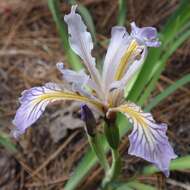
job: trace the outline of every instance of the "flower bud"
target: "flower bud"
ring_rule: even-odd
[[[96,126],[96,121],[94,115],[89,107],[85,104],[84,104],[82,105],[81,106],[81,118],[85,123],[85,129],[88,135],[92,137],[95,136]]]

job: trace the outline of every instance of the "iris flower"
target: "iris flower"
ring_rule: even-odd
[[[68,26],[69,38],[70,45],[74,52],[82,59],[87,72],[86,74],[84,70],[78,72],[64,68],[64,63],[58,63],[57,67],[62,74],[65,84],[48,83],[43,86],[36,87],[23,91],[21,98],[19,99],[21,104],[16,113],[13,123],[15,127],[12,132],[14,137],[18,137],[25,132],[27,128],[37,121],[44,111],[47,105],[59,100],[75,100],[94,108],[107,119],[115,112],[122,112],[129,120],[129,122],[133,124],[133,129],[129,137],[130,145],[128,153],[142,158],[152,163],[163,172],[167,177],[169,174],[169,168],[170,160],[177,157],[168,141],[168,137],[166,135],[167,125],[162,123],[161,124],[157,124],[150,113],[143,112],[143,110],[137,104],[130,102],[124,100],[124,88],[129,82],[134,75],[141,67],[147,55],[147,47],[158,47],[160,43],[157,37],[157,32],[155,28],[151,27],[145,27],[141,28],[137,27],[135,23],[131,23],[131,34],[127,32],[125,27],[119,26],[112,27],[110,43],[105,58],[102,73],[96,68],[95,58],[91,54],[93,47],[92,37],[91,36],[82,20],[80,15],[76,13],[77,6],[72,6],[71,11],[68,15],[65,15],[64,19]]]

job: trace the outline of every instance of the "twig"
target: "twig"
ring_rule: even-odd
[[[105,18],[102,22],[101,27],[104,27],[106,25],[110,18],[117,8],[117,4],[116,2],[108,13]]]
[[[186,190],[190,190],[190,184],[185,184],[181,182],[179,182],[175,180],[171,179],[167,179],[166,182],[166,183],[176,186],[180,187]]]
[[[57,179],[48,181],[46,184],[47,186],[51,185],[55,185],[60,183],[64,183],[68,178],[68,176],[63,176]],[[26,185],[25,183],[25,187],[29,188],[34,187],[40,187],[43,185],[39,183],[27,183]]]
[[[57,150],[44,161],[32,174],[31,177],[32,175],[32,177],[36,175],[45,167],[60,154],[62,151],[70,142],[78,133],[80,131],[75,131],[65,142],[65,143],[60,146]]]
[[[20,158],[16,156],[15,157],[20,164],[23,168],[31,177],[35,177],[36,178],[42,182],[43,181],[43,177],[39,174],[37,174],[34,176],[32,176],[33,170]]]

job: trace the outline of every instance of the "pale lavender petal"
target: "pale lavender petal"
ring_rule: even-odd
[[[84,87],[89,87],[90,89],[95,91],[99,97],[102,97],[102,95],[99,89],[99,88],[95,82],[90,79],[89,75],[86,74],[84,70],[76,71],[71,70],[69,69],[65,69],[63,63],[57,63],[57,67],[59,71],[63,74],[63,79],[67,82],[72,84],[72,89],[73,91],[81,93],[81,95],[87,96],[90,97],[95,97]]]
[[[116,26],[112,28],[111,34],[111,38],[109,46],[106,54],[104,63],[103,68],[103,77],[104,89],[108,89],[109,85],[114,81],[114,76],[116,72],[117,66],[118,66],[120,62],[122,57],[126,51],[130,43],[131,39],[125,28],[126,27]]]
[[[158,36],[156,28],[152,27],[143,27],[141,28],[137,27],[135,23],[133,21],[131,24],[131,36],[135,38],[136,38],[136,40],[140,43],[142,43],[149,47],[159,47],[161,44],[159,40],[158,41]]]
[[[93,80],[100,85],[100,76],[99,72],[96,68],[95,63],[95,58],[92,57],[91,52],[93,48],[93,45],[92,38],[89,32],[87,32],[87,28],[82,20],[81,16],[75,12],[77,7],[76,5],[74,6],[72,6],[71,11],[68,15],[65,15],[64,19],[68,26],[68,31],[70,35],[69,40],[70,45],[74,52],[81,57],[81,58],[84,62],[84,63],[90,74],[92,79]]]
[[[63,79],[68,82],[70,83],[74,83],[81,84],[83,86],[87,84],[90,79],[90,77],[83,71],[85,70],[81,70],[77,72],[78,71],[69,70],[71,69],[66,69],[64,68],[64,64],[62,63],[57,63],[57,67],[59,70],[63,75]]]
[[[58,87],[56,85],[52,85],[48,84],[47,86],[38,87],[34,87],[28,90],[23,91],[22,94],[21,98],[19,100],[21,104],[21,105],[17,111],[15,117],[13,121],[14,126],[15,124],[15,128],[12,132],[13,136],[16,138],[25,132],[26,129],[35,122],[41,116],[49,102],[53,101],[48,99],[47,98],[43,100],[42,98],[40,99],[43,95],[51,93],[56,91]]]
[[[130,146],[128,152],[129,154],[137,156],[142,158],[152,163],[159,169],[168,177],[169,175],[169,167],[171,159],[175,159],[177,157],[173,150],[173,149],[170,144],[166,135],[167,125],[165,124],[156,124],[155,121],[150,113],[146,113],[141,110],[141,108],[133,103],[129,103],[125,104],[120,106],[121,107],[111,109],[111,111],[119,111],[125,114],[125,115],[129,120],[129,122],[133,124],[133,128],[132,132],[129,136]]]
[[[22,97],[19,99],[21,104],[16,113],[13,123],[15,127],[12,132],[13,136],[17,138],[19,136],[24,133],[27,128],[37,121],[44,111],[47,105],[55,101],[62,100],[75,100],[83,102],[91,103],[93,105],[98,107],[99,103],[91,99],[86,98],[88,97],[81,96],[73,92],[68,91],[63,89],[58,85],[54,83],[48,83],[44,86],[36,87],[34,87],[28,90],[26,90],[22,93]]]
[[[140,128],[139,124],[132,123],[138,127],[134,127],[132,132],[129,136],[130,146],[128,152],[129,154],[137,156],[142,158],[154,164],[159,169],[168,177],[169,175],[169,169],[170,161],[171,159],[175,159],[177,157],[168,141],[168,139],[166,135],[167,126],[164,124],[155,124],[153,120],[151,122],[148,127],[149,128]]]

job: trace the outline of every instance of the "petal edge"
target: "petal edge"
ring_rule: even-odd
[[[141,108],[133,103],[127,103],[119,107],[111,109],[111,111],[119,111],[125,114],[125,115],[129,120],[129,122],[133,124],[133,129],[130,135],[129,136],[130,146],[128,152],[129,154],[137,156],[142,158],[152,163],[159,169],[168,177],[169,175],[169,169],[170,159],[174,159],[178,156],[174,153],[173,149],[170,144],[166,135],[167,125],[165,124],[156,124],[151,114],[150,113],[146,113],[141,110]]]
[[[21,98],[19,99],[21,104],[16,113],[15,117],[12,122],[15,126],[15,127],[12,131],[12,135],[16,138],[17,138],[22,134],[26,131],[25,130],[38,120],[45,110],[46,106],[50,103],[55,102],[53,101],[68,100],[75,100],[91,104],[100,109],[100,103],[88,98],[84,96],[82,96],[72,92],[63,90],[60,86],[54,83],[48,83],[44,86],[36,87],[34,87],[28,90],[23,91]]]

